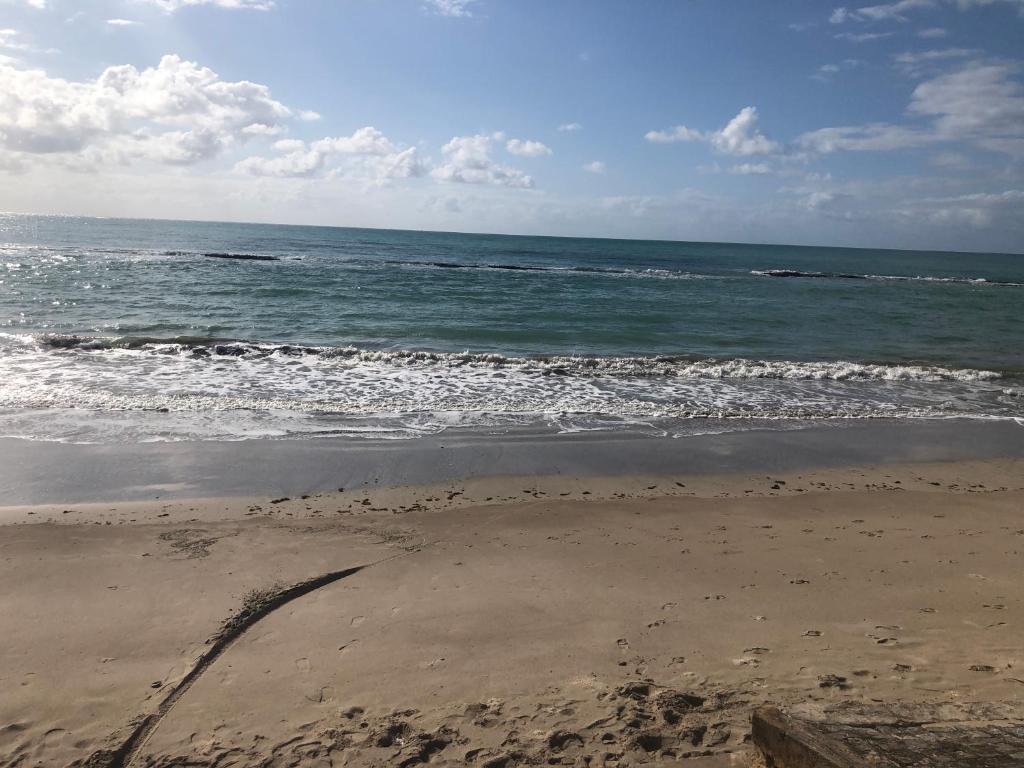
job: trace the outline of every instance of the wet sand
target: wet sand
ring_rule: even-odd
[[[451,430],[413,440],[341,438],[143,443],[65,444],[0,437],[0,505],[256,496],[296,495],[345,488],[435,484],[481,477],[551,475],[601,477],[647,474],[698,474],[780,472],[889,463],[957,461],[1024,456],[1024,425],[1008,420],[954,419],[914,420],[767,421],[696,419],[690,428],[704,432],[677,439],[620,431],[605,431],[564,434],[539,433],[529,428],[492,434],[486,430]]]
[[[748,718],[757,705],[806,706],[844,701],[949,704],[999,702],[1024,715],[1024,588],[1024,459],[1006,458],[769,472],[479,477],[427,486],[350,489],[290,498],[260,496],[9,507],[0,511],[0,623],[5,631],[0,660],[0,765],[91,765],[301,766],[586,764],[754,765]],[[288,600],[287,586],[362,567]]]

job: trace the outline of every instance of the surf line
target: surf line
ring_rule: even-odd
[[[84,764],[84,768],[130,768],[156,729],[175,704],[216,660],[221,656],[243,635],[258,622],[283,606],[314,591],[356,574],[368,568],[421,551],[420,546],[372,563],[331,572],[286,586],[272,591],[250,610],[245,610],[229,618],[210,641],[210,647],[200,655],[184,678],[166,695],[154,711],[133,722],[131,730],[117,748],[99,750],[91,754]]]

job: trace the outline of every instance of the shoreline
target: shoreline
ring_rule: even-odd
[[[701,475],[752,472],[786,472],[865,465],[979,460],[1024,457],[1024,428],[1018,422],[969,419],[856,421],[858,422],[804,422],[785,429],[749,429],[672,438],[608,431],[556,435],[510,430],[497,435],[487,430],[453,430],[409,440],[341,439],[206,441],[151,443],[69,444],[0,437],[0,507],[225,497],[291,496],[335,490],[437,484],[494,476],[550,476],[607,477],[637,475]]]
[[[420,486],[362,488],[274,500],[266,496],[8,508],[0,516],[0,618],[8,629],[0,683],[8,693],[0,705],[0,761],[24,759],[26,765],[71,765],[124,744],[139,716],[152,717],[133,764],[249,765],[269,759],[361,767],[402,762],[428,751],[434,761],[509,766],[591,757],[606,765],[685,760],[700,768],[757,766],[748,738],[752,708],[763,705],[824,707],[883,701],[956,707],[965,702],[990,702],[1024,721],[1021,579],[1024,457],[981,460],[862,465],[803,470],[615,476],[494,476]],[[249,608],[267,611],[223,648],[212,641]],[[276,596],[290,589],[303,595],[283,606]]]

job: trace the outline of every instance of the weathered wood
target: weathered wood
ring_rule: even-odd
[[[1024,768],[1024,719],[983,720],[964,712],[959,713],[963,720],[936,709],[903,709],[895,716],[847,707],[811,719],[787,715],[772,707],[756,710],[752,719],[752,738],[772,768]]]
[[[752,734],[754,742],[769,759],[769,764],[784,768],[859,768],[865,763],[842,745],[804,722],[787,716],[776,708],[762,708],[754,712],[752,719]]]

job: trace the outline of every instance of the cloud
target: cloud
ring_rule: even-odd
[[[821,65],[810,78],[826,83],[831,82],[834,76],[845,69],[851,69],[861,66],[864,62],[858,59],[845,59],[844,61],[838,64],[829,64]]]
[[[739,175],[764,175],[772,173],[771,167],[764,163],[745,163],[733,165],[729,170],[729,173]]]
[[[870,32],[860,33],[854,33],[847,32],[834,35],[836,39],[841,39],[856,43],[868,42],[893,36],[893,32],[882,32],[874,33]]]
[[[272,157],[251,156],[235,164],[235,171],[263,177],[288,178],[310,178],[322,175],[363,179],[378,184],[394,179],[422,176],[427,170],[419,159],[415,147],[400,149],[376,128],[369,126],[355,131],[351,136],[327,137],[311,143],[296,139],[281,139],[272,146],[279,154]]]
[[[532,177],[515,168],[498,163],[490,157],[494,141],[503,139],[503,135],[499,133],[491,135],[481,134],[470,136],[456,136],[443,147],[444,162],[431,171],[431,175],[438,180],[457,183],[472,184],[487,184],[518,188],[531,188],[535,185]]]
[[[987,139],[1024,138],[1024,88],[1014,77],[1019,71],[1019,65],[1004,63],[983,64],[975,62],[958,71],[943,75],[921,83],[915,88],[908,109],[909,113],[933,118],[936,133],[945,139]]]
[[[606,171],[606,164],[602,161],[596,160],[583,165],[583,170],[594,174],[604,174]]]
[[[910,128],[884,123],[876,123],[860,126],[827,127],[804,133],[796,139],[797,148],[819,154],[829,154],[841,151],[887,151],[919,147],[934,140],[928,133]]]
[[[938,27],[931,27],[918,31],[917,36],[923,39],[934,39],[943,38],[948,35],[948,31],[946,29]]]
[[[124,27],[140,25],[142,22],[119,18],[114,18],[106,20],[106,24],[111,26]]]
[[[511,154],[524,157],[535,157],[551,155],[552,151],[549,147],[538,141],[511,139],[506,143],[506,150]]]
[[[560,132],[576,132],[581,131],[583,127],[580,123],[576,122],[572,122],[559,125],[557,130]]]
[[[241,10],[245,9],[256,10],[271,10],[275,5],[275,0],[140,0],[138,1],[153,5],[169,13],[188,7],[207,5],[233,10]]]
[[[904,22],[908,20],[905,14],[909,11],[933,7],[935,4],[934,0],[898,0],[898,2],[861,7],[852,10],[845,7],[839,7],[834,9],[829,19],[831,24],[841,24],[851,20],[863,22],[874,22],[894,20]]]
[[[850,9],[846,7],[837,7],[832,12],[828,21],[833,24],[842,24],[849,21],[866,22],[881,22],[890,21],[905,22],[909,20],[906,14],[911,11],[937,8],[940,0],[899,0],[894,2]],[[973,8],[1001,4],[1017,7],[1024,16],[1024,0],[943,0],[946,4],[955,5],[963,12]],[[923,37],[940,37],[945,35],[945,30],[933,28],[918,34]]]
[[[1015,77],[1021,69],[1018,64],[972,62],[957,70],[919,83],[913,91],[907,110],[908,115],[927,118],[930,123],[923,127],[910,127],[884,123],[823,128],[805,133],[796,139],[796,146],[807,153],[828,154],[841,151],[888,151],[917,148],[938,142],[970,142],[983,149],[1019,157],[1024,156],[1024,87]],[[941,51],[902,55],[909,65],[928,60],[957,58],[964,54],[959,48]]]
[[[931,68],[953,59],[969,57],[977,53],[976,50],[960,48],[941,49],[902,53],[895,56],[896,65],[910,76],[919,76]]]
[[[24,5],[39,10],[45,10],[48,6],[47,0],[1,0],[7,4]]]
[[[437,14],[450,17],[463,18],[473,16],[470,7],[476,0],[423,0],[425,5]]]
[[[645,136],[646,140],[653,143],[670,143],[684,141],[706,141],[715,149],[721,153],[735,156],[768,155],[781,151],[780,145],[764,136],[757,127],[758,117],[756,107],[749,106],[743,108],[724,128],[715,131],[703,132],[680,125],[665,131],[650,131]]]
[[[27,51],[31,49],[30,45],[22,39],[22,35],[17,30],[8,28],[0,28],[0,49],[15,51]]]
[[[155,67],[139,70],[130,65],[108,67],[95,81],[76,82],[50,77],[42,70],[19,68],[8,62],[0,64],[0,150],[40,155],[81,155],[86,161],[126,163],[139,158],[174,164],[188,164],[211,158],[251,135],[278,131],[292,118],[293,111],[271,97],[268,87],[254,83],[222,81],[214,71],[169,54]]]
[[[645,139],[652,143],[669,143],[695,141],[700,141],[705,139],[706,134],[700,131],[696,130],[680,125],[667,130],[659,131],[652,130],[645,134]]]

